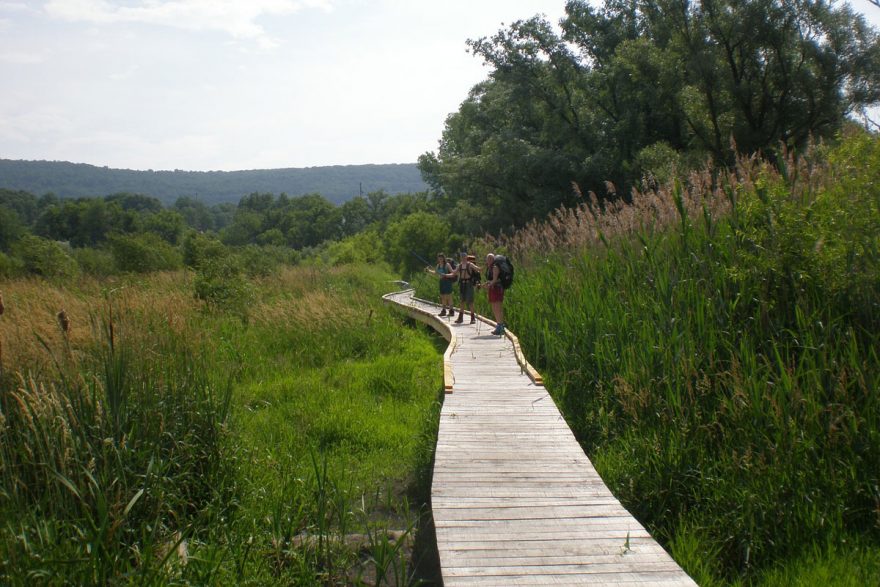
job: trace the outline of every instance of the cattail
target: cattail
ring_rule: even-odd
[[[70,328],[70,322],[69,318],[63,308],[57,315],[58,321],[62,331],[65,335],[69,334]]]
[[[2,293],[0,293],[0,315],[2,315],[4,313],[5,309]]]

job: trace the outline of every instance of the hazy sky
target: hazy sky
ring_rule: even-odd
[[[133,169],[223,170],[344,164],[414,162],[422,152],[436,149],[446,116],[456,110],[470,88],[489,73],[480,60],[466,52],[465,39],[491,35],[505,23],[543,13],[554,23],[564,14],[564,0],[44,0],[0,2],[0,158],[62,160]],[[880,10],[864,0],[851,0],[853,8],[880,19]]]

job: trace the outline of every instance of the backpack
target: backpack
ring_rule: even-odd
[[[443,279],[450,281],[454,283],[458,280],[458,274],[456,270],[457,268],[455,261],[447,258],[447,263],[450,268],[452,272],[443,276]]]
[[[512,285],[514,274],[514,268],[511,262],[507,257],[499,255],[495,257],[494,264],[499,270],[499,280],[503,289],[509,289]]]

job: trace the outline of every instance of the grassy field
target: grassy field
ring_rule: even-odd
[[[420,532],[440,398],[442,343],[421,329],[406,327],[380,303],[380,295],[393,288],[384,269],[357,267],[328,268],[287,268],[265,278],[221,285],[237,292],[234,311],[195,299],[196,275],[179,272],[71,283],[19,280],[2,283],[0,428],[0,584],[406,584],[433,571]]]
[[[483,245],[508,252],[520,265],[506,304],[510,323],[605,480],[621,500],[667,547],[701,585],[871,584],[880,572],[880,309],[880,140],[855,134],[833,149],[818,150],[803,159],[783,158],[775,167],[744,159],[734,172],[706,171],[654,192],[633,195],[634,205],[599,207],[594,199],[531,226],[508,239]]]

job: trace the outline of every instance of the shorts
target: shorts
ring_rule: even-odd
[[[445,279],[441,278],[439,284],[439,292],[441,295],[452,294],[453,290],[453,281],[449,279]]]
[[[460,295],[462,303],[473,303],[474,299],[474,286],[472,283],[465,281],[467,282],[460,282]]]
[[[488,298],[489,302],[499,302],[503,301],[504,295],[504,290],[502,286],[498,284],[496,284],[489,287],[488,292]]]

